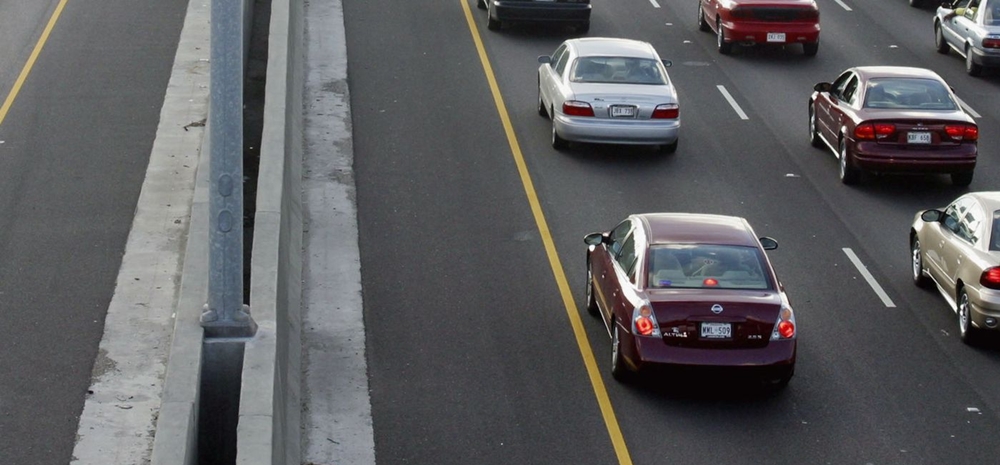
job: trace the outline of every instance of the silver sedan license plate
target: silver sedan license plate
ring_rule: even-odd
[[[627,105],[615,105],[610,108],[612,117],[626,117],[630,118],[635,116],[636,107]]]
[[[907,143],[912,144],[931,144],[931,133],[927,132],[908,132],[907,135]]]
[[[732,337],[732,328],[730,323],[719,323],[703,322],[701,325],[701,338],[718,339],[727,339]]]

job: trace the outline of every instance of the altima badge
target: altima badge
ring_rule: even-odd
[[[723,307],[719,304],[715,304],[711,307],[711,311],[716,314],[719,314],[723,311]]]

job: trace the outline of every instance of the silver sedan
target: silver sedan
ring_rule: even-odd
[[[580,38],[564,41],[552,55],[538,57],[538,113],[552,120],[552,144],[555,149],[562,150],[568,147],[569,142],[641,145],[656,145],[664,152],[672,154],[677,148],[680,123],[677,93],[665,69],[671,62],[661,60],[652,46],[647,42],[616,38]]]
[[[938,8],[934,21],[935,45],[938,53],[947,54],[952,49],[965,58],[966,70],[969,75],[976,76],[980,75],[984,68],[1000,68],[1000,0],[956,0]]]

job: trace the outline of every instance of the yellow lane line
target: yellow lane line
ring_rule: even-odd
[[[553,241],[527,168],[491,66],[467,0],[460,0],[475,44],[512,153],[547,255],[579,348],[607,429],[620,465],[631,465],[632,462],[609,397],[581,320]]]
[[[55,9],[38,41],[35,46],[28,60],[20,73],[11,90],[0,108],[0,124],[1,126],[9,110],[38,57],[64,8],[69,0],[61,0]]]

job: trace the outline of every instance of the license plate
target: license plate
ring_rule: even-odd
[[[927,132],[909,132],[907,135],[907,143],[912,144],[931,144],[931,133]]]
[[[635,117],[635,106],[611,106],[611,117]]]
[[[767,42],[779,42],[784,43],[786,40],[786,33],[767,33]]]
[[[732,337],[732,329],[730,323],[717,323],[703,322],[701,325],[701,338],[720,339],[727,339]]]

